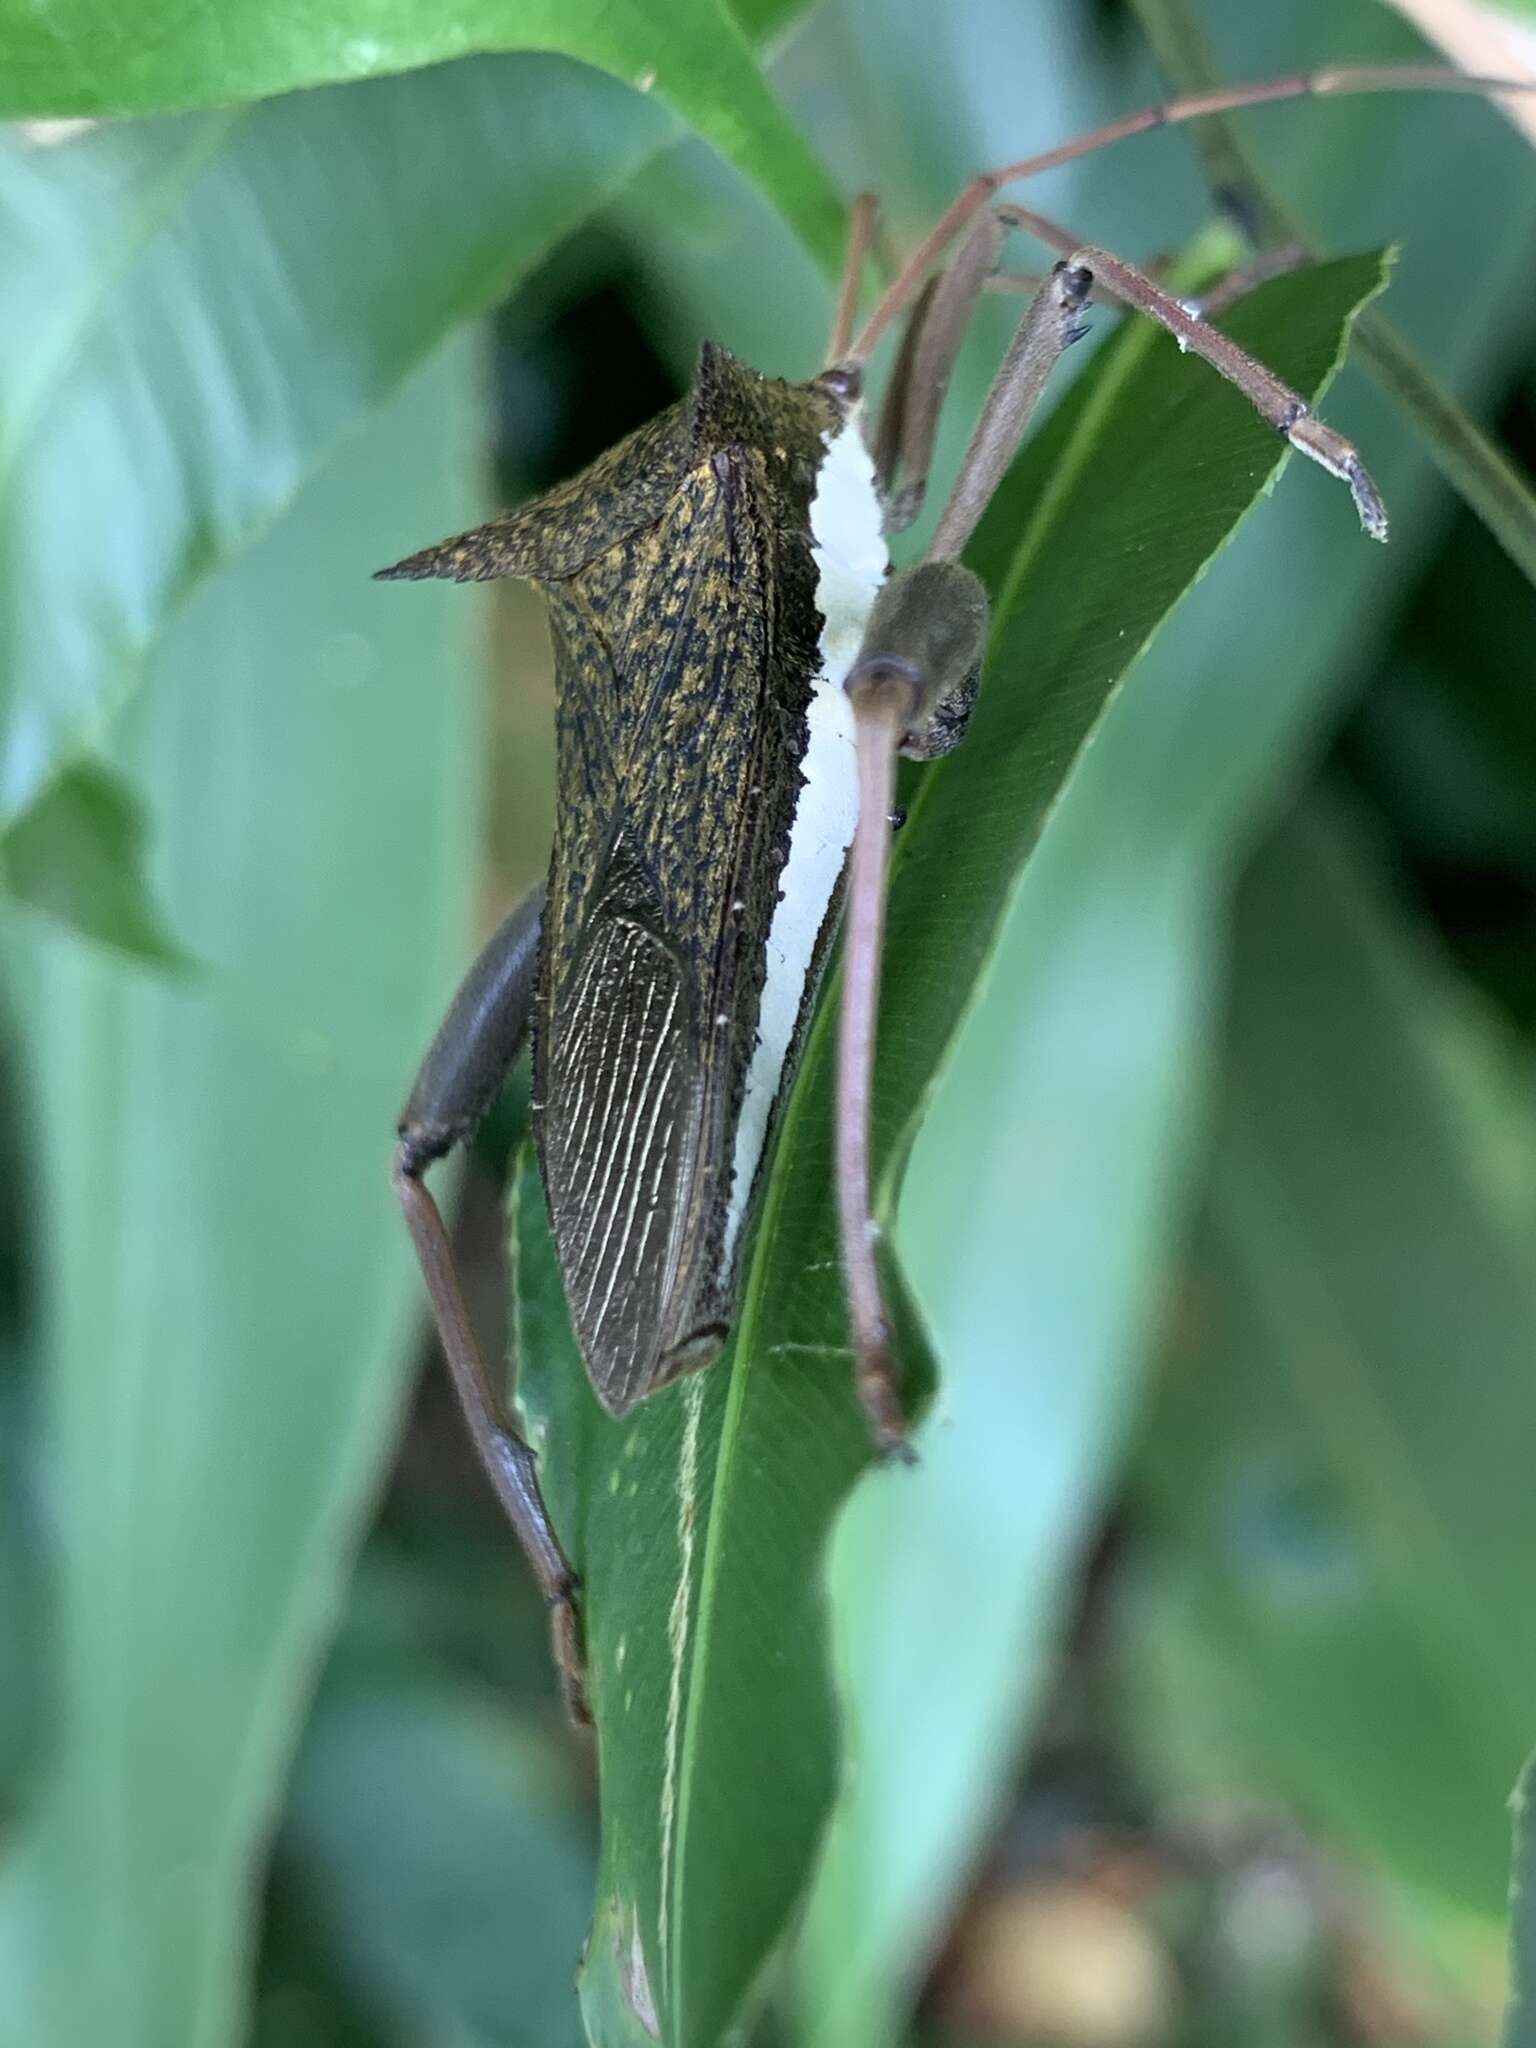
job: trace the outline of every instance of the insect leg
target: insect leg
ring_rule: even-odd
[[[875,446],[876,469],[886,494],[885,522],[888,533],[904,530],[916,517],[924,499],[939,416],[958,354],[983,289],[995,269],[1008,224],[989,211],[964,240],[953,262],[930,281],[914,307],[888,387]]]
[[[1080,317],[1095,275],[1076,262],[1058,264],[1029,305],[992,385],[929,548],[929,560],[959,556],[1022,441],[1050,373],[1065,348],[1082,333]]]
[[[1314,255],[1299,242],[1288,241],[1241,261],[1196,298],[1183,297],[1180,303],[1199,318],[1210,320],[1220,316],[1263,283],[1312,264]],[[1000,269],[985,280],[984,291],[1033,295],[1045,281],[1041,274]],[[1163,282],[1157,262],[1142,266],[1145,275],[1157,283]]]
[[[555,1658],[569,1711],[578,1722],[590,1720],[584,1693],[576,1576],[561,1548],[540,1493],[535,1455],[515,1426],[486,1366],[472,1329],[442,1216],[423,1179],[426,1169],[468,1138],[484,1113],[520,1049],[531,1009],[544,893],[542,887],[503,922],[472,967],[425,1057],[401,1119],[392,1180],[417,1252],[451,1380],[477,1453],[549,1602]]]
[[[962,190],[888,286],[853,343],[853,354],[866,360],[887,329],[915,299],[929,273],[952,240],[1003,187],[1089,155],[1112,144],[1149,131],[1248,107],[1310,97],[1339,97],[1390,91],[1458,92],[1493,96],[1536,91],[1536,80],[1474,76],[1443,66],[1393,64],[1333,67],[1288,74],[1255,83],[1195,93],[1149,106],[1042,152],[976,175]]]
[[[854,709],[860,802],[847,883],[837,1077],[836,1147],[838,1201],[857,1386],[877,1447],[888,1456],[907,1451],[898,1375],[879,1277],[872,1206],[871,1115],[889,834],[898,752],[929,759],[957,744],[970,711],[985,637],[988,603],[978,578],[955,560],[1022,439],[1051,369],[1073,337],[1092,277],[1085,269],[1058,263],[1027,310],[996,378],[924,563],[892,575],[879,596],[846,686]],[[979,266],[972,273],[971,305],[986,273]]]
[[[1181,348],[1197,354],[1244,394],[1259,414],[1299,450],[1349,486],[1364,531],[1377,540],[1387,539],[1387,518],[1380,496],[1354,445],[1315,418],[1304,400],[1258,361],[1131,264],[1105,250],[1081,244],[1069,231],[1033,211],[1011,204],[998,211],[1039,240],[1063,253],[1073,266],[1086,268],[1101,289],[1167,328]]]
[[[907,417],[914,393],[914,365],[936,289],[945,273],[937,272],[928,278],[907,315],[880,409],[876,431],[870,448],[884,511],[885,531],[899,531],[909,522],[897,485],[903,470],[903,450],[907,437]]]
[[[876,468],[887,488],[901,478],[887,499],[887,530],[896,531],[911,523],[922,501],[941,402],[964,332],[980,295],[994,280],[994,265],[1003,234],[1014,223],[1017,209],[997,208],[971,234],[953,265],[930,281],[911,318],[895,368],[876,444]],[[1085,264],[1061,262],[1045,280],[1031,280],[1035,297],[993,385],[930,551],[930,557],[959,554],[1018,447],[1056,357],[1082,330],[1077,318],[1096,280]],[[1257,259],[1231,274],[1190,317],[1207,318],[1211,305],[1225,306],[1253,285],[1307,260],[1295,246]]]
[[[896,1360],[876,1262],[877,1227],[872,1215],[871,1108],[886,894],[886,867],[897,751],[936,753],[935,727],[949,746],[957,740],[974,687],[986,631],[987,599],[978,578],[956,561],[925,561],[890,578],[876,603],[862,647],[846,685],[854,709],[859,788],[858,815],[848,872],[837,1066],[836,1173],[843,1257],[858,1392],[877,1448],[884,1455],[909,1456]]]

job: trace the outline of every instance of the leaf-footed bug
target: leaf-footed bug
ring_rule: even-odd
[[[534,1464],[476,1345],[425,1170],[470,1135],[531,1031],[534,1074],[532,1121],[572,1323],[597,1397],[613,1415],[718,1356],[732,1328],[747,1229],[833,935],[846,928],[837,1067],[837,1188],[856,1385],[880,1453],[909,1456],[900,1385],[877,1272],[868,1147],[888,850],[897,756],[930,761],[959,743],[976,693],[988,622],[986,591],[960,559],[1094,293],[1146,314],[1233,384],[1288,442],[1347,484],[1366,533],[1386,538],[1386,510],[1357,452],[1265,368],[1145,272],[997,193],[1006,186],[1148,129],[1263,102],[1394,89],[1506,91],[1511,83],[1413,66],[1302,73],[1168,102],[972,180],[905,263],[856,333],[857,297],[875,227],[872,201],[857,202],[826,368],[803,384],[767,378],[706,343],[692,392],[565,485],[379,573],[386,578],[525,576],[547,600],[557,683],[558,812],[547,882],[500,926],[468,974],[423,1064],[402,1117],[393,1181],[416,1245],[454,1384],[478,1450],[552,1608],[556,1655],[573,1714],[586,1716],[576,1581],[544,1508]],[[944,393],[973,311],[1014,228],[1059,254],[1017,326],[923,559],[893,573],[885,544],[921,507]],[[863,433],[866,364],[890,326],[907,322],[873,437]]]

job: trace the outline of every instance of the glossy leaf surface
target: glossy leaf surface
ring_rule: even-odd
[[[316,1953],[333,1967],[382,2041],[474,2043],[476,2048],[578,2048],[583,2032],[571,1985],[587,1925],[593,1875],[588,1816],[581,1811],[575,1770],[558,1731],[519,1720],[488,1686],[476,1693],[442,1673],[387,1658],[326,1683],[297,1758],[278,1859]],[[281,2048],[276,2014],[270,2039]]]
[[[37,1481],[55,1551],[57,1711],[0,1878],[0,2041],[31,2048],[111,2040],[117,2048],[221,2048],[240,2032],[259,1858],[290,1747],[397,1409],[415,1296],[384,1170],[400,1087],[464,937],[459,920],[471,854],[473,671],[446,592],[386,624],[367,573],[390,544],[399,484],[435,520],[463,500],[459,452],[470,364],[460,353],[411,390],[319,480],[263,545],[203,591],[168,640],[111,757],[154,807],[153,885],[204,971],[178,983],[41,927],[15,936],[9,959],[25,1004],[27,1087],[36,1112],[48,1253],[37,1278],[45,1336]]]
[[[855,1763],[805,1930],[805,2013],[829,2048],[901,2039],[913,1991],[941,1942],[1002,1803],[1056,1658],[1084,1542],[1097,1522],[1156,1332],[1189,1178],[1202,1159],[1210,1045],[1222,1014],[1227,896],[1255,832],[1325,741],[1448,511],[1416,432],[1350,368],[1326,408],[1367,450],[1394,518],[1388,550],[1340,545],[1321,482],[1300,466],[1162,635],[1081,761],[1024,879],[990,976],[915,1152],[898,1230],[900,1245],[950,1374],[923,1468],[899,1511],[872,1488],[854,1500],[833,1557],[839,1641],[856,1707]],[[1521,279],[1536,165],[1485,107],[1403,98],[1274,109],[1243,120],[1269,175],[1334,248],[1389,227],[1408,244],[1385,302],[1394,325],[1469,405],[1488,404],[1532,306]],[[1310,5],[1282,10],[1201,10],[1220,42],[1222,78],[1260,77],[1287,66],[1298,48],[1340,60],[1413,54],[1395,25],[1369,8]],[[1193,131],[1112,151],[1086,166],[1068,217],[1119,250],[1160,246],[1181,163],[1196,156]],[[1464,248],[1459,228],[1494,186],[1506,195],[1505,233]],[[1157,96],[1149,75],[1079,121]],[[1033,1374],[1009,1370],[1019,1353],[1040,1361]],[[976,52],[970,76],[994,76]],[[898,111],[918,120],[916,93]]]
[[[1221,1093],[1209,1197],[1174,1327],[1180,1334],[1148,1434],[1144,1467],[1149,1498],[1222,1709],[1228,1742],[1345,1843],[1425,1897],[1497,1923],[1506,1882],[1506,1803],[1528,1747],[1536,1665],[1523,1554],[1507,1537],[1529,1517],[1521,1446],[1536,1428],[1536,1308],[1528,1208],[1494,1172],[1479,1122],[1463,1107],[1481,1090],[1491,1107],[1503,1091],[1490,1041],[1465,1034],[1438,966],[1396,912],[1355,837],[1315,817],[1283,832],[1258,862],[1240,898],[1231,1043]],[[1511,1090],[1502,1117],[1526,1116]]]
[[[292,0],[251,7],[238,0],[209,0],[190,11],[175,0],[146,0],[128,18],[106,0],[53,0],[43,13],[17,0],[0,3],[0,116],[89,116],[156,113],[251,101],[325,83],[363,80],[486,52],[542,52],[573,57],[665,102],[767,192],[823,258],[835,262],[842,210],[824,172],[767,85],[738,20],[720,0],[470,0],[447,10],[423,0],[345,0],[320,8]]]

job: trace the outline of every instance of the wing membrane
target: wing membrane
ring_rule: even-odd
[[[545,1170],[573,1323],[600,1399],[621,1414],[655,1382],[658,1349],[693,1333],[666,1331],[694,1190],[692,1166],[698,1150],[700,1091],[693,1049],[692,1006],[682,965],[673,950],[635,918],[619,915],[597,920],[564,1002],[568,1022],[549,1052],[545,1109]]]

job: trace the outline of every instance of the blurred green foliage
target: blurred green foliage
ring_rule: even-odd
[[[530,1180],[518,1200],[526,1384],[556,1508],[591,1581],[602,1766],[559,1722],[538,1608],[431,1377],[411,1396],[421,1305],[383,1177],[397,1101],[486,906],[541,858],[549,718],[540,633],[518,601],[373,589],[369,569],[476,516],[492,446],[504,497],[565,474],[681,384],[705,333],[788,375],[819,359],[840,191],[874,187],[907,241],[971,171],[1158,95],[1142,24],[1205,29],[1159,41],[1186,78],[1417,53],[1378,0],[1237,10],[1095,0],[634,5],[113,10],[0,3],[0,97],[12,115],[158,113],[76,134],[13,126],[0,141],[1,884],[6,898],[0,1329],[0,2043],[5,2048],[458,2048],[654,2039],[705,2048],[745,2014],[783,2048],[1088,2040],[1044,1994],[1053,1950],[1071,1989],[1138,1981],[1117,2038],[1280,2047],[1488,2040],[1496,2027],[1508,1793],[1535,1731],[1528,1466],[1536,1390],[1536,766],[1529,474],[1536,451],[1536,161],[1487,107],[1404,98],[1273,109],[1226,131],[1252,202],[1330,258],[1240,308],[1252,347],[1317,383],[1388,242],[1404,245],[1389,291],[1326,411],[1366,448],[1395,520],[1386,555],[1359,540],[1342,491],[1294,465],[1230,543],[1276,452],[1202,368],[1133,326],[1089,349],[976,544],[999,616],[972,744],[906,792],[882,1059],[884,1204],[939,1381],[918,1471],[858,1485],[826,1204],[826,1077],[818,1039],[785,1137],[734,1364],[603,1425],[564,1343]],[[1212,223],[1191,138],[1164,135],[1052,176],[1037,203],[1132,256],[1189,248]],[[515,1087],[464,1175],[457,1233],[481,1325],[505,1326],[500,1178],[521,1126]],[[709,1482],[675,1757],[667,1653],[678,1584],[676,1464],[690,1398]],[[989,303],[958,369],[939,471],[952,464],[1015,309]],[[660,1774],[682,1785],[687,1848],[658,1840]],[[463,331],[499,303],[495,354]]]

